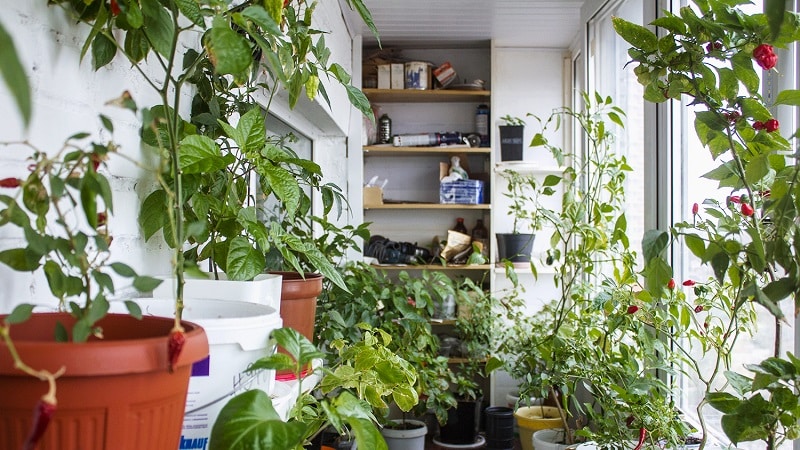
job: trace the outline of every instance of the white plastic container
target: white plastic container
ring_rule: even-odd
[[[282,279],[281,275],[273,274],[258,274],[253,281],[234,281],[228,280],[224,273],[220,273],[220,279],[202,278],[186,278],[184,286],[184,299],[209,299],[243,301],[265,305],[280,311],[280,298]],[[171,277],[161,277],[165,280],[153,292],[153,298],[175,298],[175,279]]]
[[[183,425],[182,442],[201,442],[209,437],[214,423],[221,409],[231,397],[248,389],[258,388],[271,395],[275,385],[275,371],[265,370],[254,373],[244,373],[248,366],[259,358],[273,353],[276,348],[268,346],[269,334],[283,324],[277,310],[269,306],[246,302],[223,300],[193,299],[186,302],[183,319],[202,325],[208,337],[210,352],[208,359],[198,362],[193,366],[190,380]],[[174,301],[165,299],[135,299],[145,315],[173,316]]]

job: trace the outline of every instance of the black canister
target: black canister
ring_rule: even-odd
[[[485,409],[486,419],[486,448],[489,450],[512,450],[514,447],[514,429],[513,431],[514,422],[513,409],[506,407],[490,407]]]
[[[379,119],[379,132],[378,137],[379,143],[383,144],[387,144],[392,142],[392,125],[391,120],[387,114],[383,114]]]

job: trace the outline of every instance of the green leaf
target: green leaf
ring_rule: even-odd
[[[210,172],[224,168],[227,164],[221,153],[220,149],[216,143],[210,137],[199,135],[188,135],[180,142],[179,155],[179,163],[182,170],[185,174],[196,174]]]
[[[92,44],[93,66],[95,70],[105,66],[113,60],[116,54],[117,48],[114,42],[102,33],[96,35]]]
[[[365,418],[351,418],[346,421],[355,435],[359,448],[382,450],[388,450],[388,447],[383,437],[373,422]]]
[[[268,170],[261,174],[267,181],[277,197],[282,201],[288,217],[294,217],[300,206],[302,198],[302,192],[296,178],[289,171],[278,166],[271,166]]]
[[[163,57],[169,58],[171,53],[175,36],[175,30],[173,20],[167,9],[160,4],[158,0],[141,0],[142,11],[144,18],[142,28],[150,43],[155,50]]]
[[[253,108],[242,116],[237,124],[236,128],[242,142],[236,141],[242,151],[246,153],[259,151],[266,144],[266,131],[263,114],[260,108]]]
[[[696,256],[704,260],[705,252],[705,244],[703,240],[698,235],[694,234],[689,234],[683,237],[686,244],[690,251]]]
[[[128,278],[136,276],[136,272],[129,266],[123,263],[116,262],[111,264],[110,263],[110,267],[118,274],[124,277],[128,277]]]
[[[280,29],[277,23],[264,8],[258,5],[248,7],[242,12],[242,16],[252,21],[265,32],[274,36],[279,36],[283,34]]]
[[[280,328],[272,332],[271,337],[293,357],[294,357],[300,367],[304,366],[309,363],[314,359],[323,358],[324,354],[318,351],[314,345],[304,336],[292,328]]]
[[[145,240],[147,240],[160,230],[167,224],[169,219],[167,213],[173,209],[168,205],[166,192],[160,189],[147,196],[142,204],[139,215],[139,224],[144,234]]]
[[[265,392],[256,389],[245,392],[231,399],[221,410],[213,426],[209,446],[209,450],[250,450],[254,448],[277,449],[293,449],[298,447],[303,441],[305,426],[302,422],[296,421],[283,422],[273,406],[270,397]]]
[[[197,0],[175,0],[175,4],[176,3],[181,13],[186,17],[193,23],[201,27],[201,28],[205,28],[205,25],[200,7]]]
[[[208,36],[207,51],[217,74],[239,74],[245,72],[252,62],[252,53],[248,42],[242,35],[231,29],[229,23],[221,16],[216,16],[213,21],[211,30]]]
[[[38,269],[40,265],[39,263],[40,257],[27,249],[22,248],[0,251],[0,261],[14,270],[23,272],[32,271]]]
[[[11,313],[3,320],[8,325],[21,323],[27,321],[30,317],[34,309],[34,305],[28,304],[20,304],[15,307]]]
[[[772,117],[772,113],[764,106],[762,102],[752,98],[745,98],[741,100],[742,113],[746,116],[754,118],[755,120],[766,121]]]
[[[257,275],[263,272],[266,267],[266,262],[263,253],[254,247],[247,238],[241,236],[237,236],[230,241],[226,265],[226,273],[230,280],[238,281],[251,280]]]
[[[658,46],[658,38],[652,31],[642,26],[625,20],[619,17],[612,17],[612,23],[615,30],[626,42],[645,52],[653,52],[657,50]]]
[[[126,300],[124,303],[130,315],[134,317],[139,320],[143,319],[142,318],[142,311],[140,306],[134,301],[130,300]]]
[[[152,291],[161,284],[164,280],[148,276],[135,276],[133,282],[133,287],[141,292],[147,292]]]
[[[11,37],[0,22],[0,72],[22,116],[23,122],[26,126],[29,124],[31,115],[31,98],[30,87],[27,76],[21,63]]]
[[[711,406],[721,412],[726,413],[733,413],[737,408],[741,402],[739,398],[727,392],[711,392],[707,394],[706,398]]]
[[[783,105],[800,106],[800,90],[785,89],[779,92],[775,100],[775,105]]]
[[[658,230],[648,230],[644,235],[642,240],[643,258],[647,261],[660,257],[666,249],[669,243],[669,232]]]

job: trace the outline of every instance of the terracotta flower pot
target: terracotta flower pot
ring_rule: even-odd
[[[110,314],[97,324],[103,329],[104,339],[77,344],[54,342],[53,335],[56,322],[60,321],[70,330],[74,320],[70,315],[62,313],[37,313],[24,323],[11,326],[12,339],[23,360],[33,368],[55,371],[64,366],[66,372],[57,381],[57,410],[37,449],[80,450],[134,450],[145,449],[174,450],[180,447],[183,415],[192,363],[207,357],[209,349],[204,330],[196,324],[184,322],[186,341],[174,372],[168,373],[167,340],[174,321],[170,318],[146,317],[140,321],[126,314]],[[8,349],[0,342],[0,448],[9,449],[21,448],[31,426],[33,408],[48,388],[47,383],[34,378],[14,368]]]
[[[291,328],[297,331],[310,341],[314,343],[314,330],[317,302],[317,298],[322,291],[323,275],[312,273],[301,274],[296,272],[269,272],[282,276],[282,283],[280,305],[280,314],[284,327]],[[277,380],[285,380],[293,377],[290,371],[278,371]],[[282,348],[278,347],[279,352],[286,353]]]

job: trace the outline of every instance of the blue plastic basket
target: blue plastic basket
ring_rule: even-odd
[[[440,203],[445,204],[479,204],[483,202],[484,194],[484,182],[479,180],[460,180],[452,182],[440,182]]]

